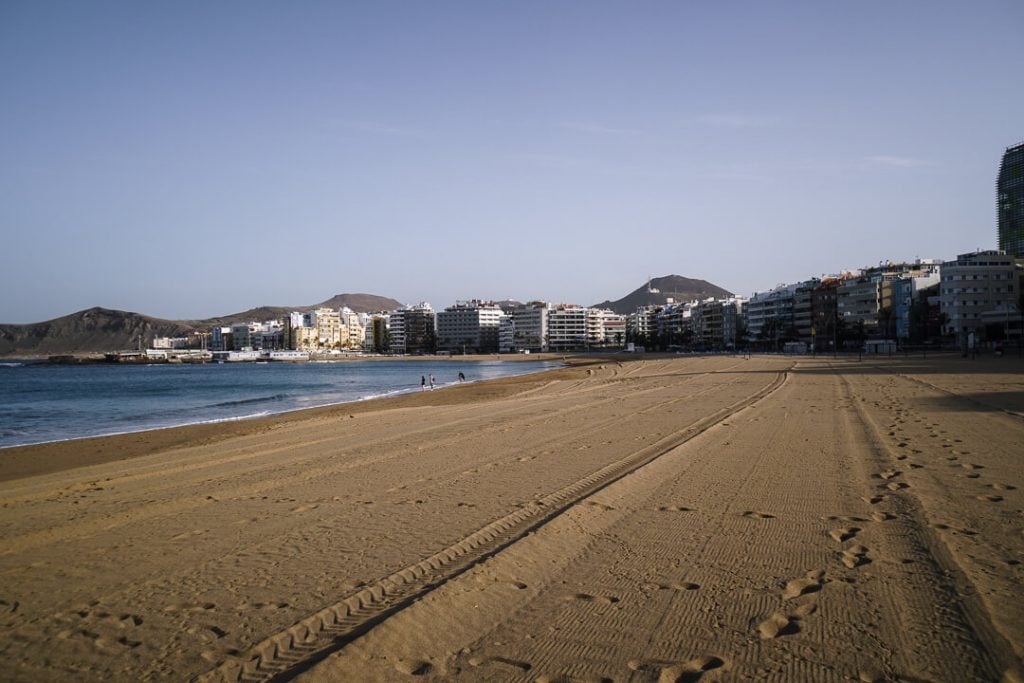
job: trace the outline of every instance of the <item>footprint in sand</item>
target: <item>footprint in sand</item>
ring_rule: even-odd
[[[605,605],[613,604],[619,602],[619,598],[614,596],[597,596],[585,593],[577,593],[563,597],[563,601],[576,601],[587,602]]]
[[[428,674],[432,669],[432,665],[427,661],[415,659],[400,659],[395,665],[395,669],[401,673],[413,676],[420,676]]]
[[[689,512],[694,510],[688,507],[677,505],[670,506],[660,506],[657,511],[668,512]]]
[[[479,667],[487,665],[498,665],[502,667],[509,667],[523,672],[528,671],[532,668],[531,664],[527,662],[499,656],[490,657],[484,656],[475,656],[468,659],[468,663],[474,667]]]
[[[194,537],[203,535],[208,533],[209,529],[198,529],[190,531],[179,533],[170,539],[175,541],[188,539]]]
[[[658,672],[658,683],[693,683],[700,680],[705,673],[727,666],[727,662],[721,658],[714,656],[703,656],[682,663],[659,660],[649,660],[633,659],[628,661],[627,665],[630,670],[640,672]]]
[[[724,667],[726,663],[723,659],[713,656],[704,656],[684,663],[665,666],[659,671],[658,683],[693,683],[700,680],[704,673]]]
[[[761,622],[758,627],[761,640],[773,639],[780,636],[795,634],[800,630],[796,620],[780,612],[775,612],[767,619]]]
[[[859,544],[850,547],[842,552],[841,557],[841,562],[848,568],[852,569],[862,565],[870,563],[871,560],[867,557],[868,548]]]
[[[856,535],[862,530],[857,527],[845,527],[836,529],[830,531],[829,534],[834,540],[841,543],[856,537]]]
[[[755,511],[744,511],[741,516],[754,519],[774,519],[775,516],[767,513]]]
[[[994,483],[987,485],[991,488],[995,490],[1006,491],[1011,491],[1016,490],[1017,487],[1009,484]]]
[[[909,488],[909,485],[903,482],[891,482],[885,485],[885,488],[891,491],[898,491],[904,489]]]
[[[205,603],[177,603],[165,606],[163,611],[170,613],[178,612],[207,611],[215,609],[216,605],[210,601]]]
[[[596,501],[587,501],[587,505],[599,508],[603,511],[612,511],[616,509],[609,505]]]
[[[699,584],[683,581],[673,581],[668,584],[668,588],[675,589],[673,590],[689,591],[696,590],[700,588]]]
[[[788,581],[783,591],[782,596],[783,600],[790,600],[800,596],[820,591],[823,585],[823,572],[813,572],[801,578]]]
[[[243,602],[238,605],[238,608],[242,610],[248,610],[252,609],[257,610],[262,610],[266,609],[275,610],[286,609],[291,606],[288,602],[282,601],[270,602],[255,602],[253,603]]]
[[[1002,496],[989,494],[990,495],[985,495],[977,496],[978,500],[989,502],[1001,502],[1005,499]]]
[[[874,496],[866,497],[862,497],[862,500],[872,505],[880,503],[887,499],[887,496],[883,495],[876,495]]]
[[[228,633],[216,625],[210,624],[197,624],[188,628],[187,631],[189,634],[198,636],[207,642],[223,639]]]
[[[889,521],[896,518],[895,516],[889,513],[885,512],[873,512],[871,515],[872,520],[876,522],[882,522]]]

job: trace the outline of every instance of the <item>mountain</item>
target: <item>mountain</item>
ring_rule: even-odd
[[[402,303],[393,299],[376,295],[361,293],[338,294],[315,306],[309,307],[310,309],[322,307],[331,308],[340,308],[346,306],[356,312],[367,313],[381,311],[390,311],[403,307]]]
[[[0,324],[0,355],[44,355],[74,352],[99,352],[138,348],[140,334],[146,344],[155,337],[188,335],[194,328],[185,322],[158,319],[136,313],[95,307],[48,321],[31,324]]]
[[[345,306],[356,312],[364,313],[394,310],[403,306],[401,302],[393,299],[376,295],[360,293],[347,293],[336,295],[318,304],[299,306],[263,306],[236,313],[201,320],[181,321],[199,328],[229,325],[235,323],[267,320],[281,318],[294,311],[305,312],[320,308],[340,309]]]
[[[0,324],[0,356],[39,356],[75,353],[98,353],[138,348],[140,335],[146,347],[157,337],[181,337],[195,331],[240,322],[259,321],[281,318],[293,311],[307,311],[322,307],[335,308],[346,306],[357,312],[399,309],[403,305],[396,300],[371,294],[356,293],[336,295],[318,304],[294,307],[264,306],[233,314],[201,320],[165,320],[136,313],[96,307],[44,322],[25,324]]]
[[[594,305],[598,308],[606,308],[620,314],[634,313],[638,307],[649,305],[661,305],[666,303],[667,298],[671,298],[678,303],[712,297],[723,298],[732,296],[731,292],[704,280],[688,278],[676,275],[669,275],[662,277],[654,278],[627,295],[615,301],[605,301]]]

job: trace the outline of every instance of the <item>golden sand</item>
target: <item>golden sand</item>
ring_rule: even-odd
[[[932,680],[1019,680],[1024,649],[1024,469],[1024,366],[1017,358],[855,359],[720,356],[603,362],[546,373],[246,422],[194,427],[9,450],[0,454],[0,642],[5,680],[523,680]]]

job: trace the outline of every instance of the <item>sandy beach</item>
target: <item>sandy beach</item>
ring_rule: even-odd
[[[711,356],[598,361],[549,372],[249,421],[200,426],[0,451],[0,644],[6,681],[92,681],[184,680],[423,681],[1024,681],[1024,362],[1017,358],[843,358]]]

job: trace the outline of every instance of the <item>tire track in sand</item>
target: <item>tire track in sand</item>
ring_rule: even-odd
[[[527,534],[552,520],[580,501],[649,463],[779,389],[788,377],[788,371],[778,372],[770,383],[746,398],[676,431],[585,477],[487,525],[445,549],[391,575],[267,638],[242,655],[228,659],[209,672],[194,679],[201,682],[226,681],[251,682],[289,679],[305,670],[429,592],[507,547]]]

